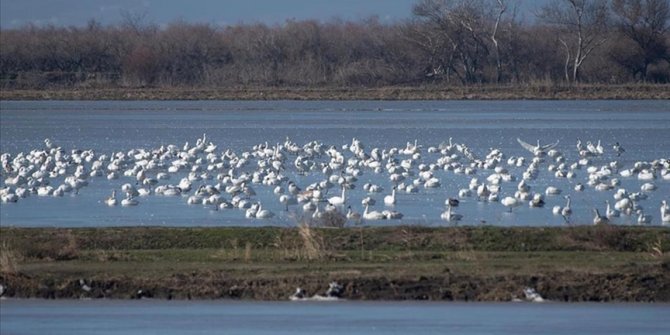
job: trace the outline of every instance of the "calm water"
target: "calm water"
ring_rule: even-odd
[[[323,303],[188,301],[58,301],[33,300],[5,300],[0,303],[0,334],[150,334],[357,334],[550,334],[666,334],[670,326],[670,304],[609,304],[451,303],[379,302],[345,302]]]
[[[406,142],[417,140],[423,147],[421,162],[429,164],[437,160],[440,154],[429,154],[426,149],[452,138],[454,142],[466,144],[478,158],[483,158],[491,148],[498,148],[507,156],[525,156],[529,161],[532,156],[516,142],[517,136],[533,144],[539,138],[544,144],[560,140],[559,148],[569,165],[579,159],[575,145],[578,138],[584,142],[601,140],[606,150],[604,156],[593,158],[593,165],[602,166],[616,159],[629,169],[634,162],[670,158],[670,104],[666,101],[405,101],[393,102],[367,101],[334,102],[330,101],[297,102],[291,101],[101,101],[97,102],[61,101],[1,101],[0,106],[0,152],[14,154],[44,147],[43,140],[48,137],[68,152],[73,149],[92,149],[98,154],[141,148],[149,150],[173,143],[181,148],[185,142],[193,143],[204,133],[217,146],[217,153],[230,149],[239,154],[260,143],[283,143],[287,137],[301,146],[313,139],[340,148],[354,137],[360,139],[368,152],[373,148],[405,147]],[[141,196],[139,207],[106,207],[102,202],[113,190],[135,179],[123,176],[117,180],[110,181],[103,177],[91,178],[89,185],[76,194],[56,198],[31,196],[16,203],[1,204],[1,225],[34,226],[104,226],[127,225],[215,226],[226,225],[292,225],[301,213],[294,205],[287,214],[269,186],[253,185],[257,194],[253,199],[277,214],[272,220],[247,220],[241,210],[219,210],[186,204],[186,197]],[[480,202],[473,198],[462,199],[456,211],[464,216],[460,224],[526,225],[549,226],[565,224],[562,217],[552,215],[551,206],[566,204],[563,195],[572,195],[572,222],[591,224],[593,206],[604,212],[606,198],[612,200],[613,191],[599,192],[588,187],[584,192],[572,191],[575,183],[587,183],[586,169],[577,170],[575,179],[557,179],[547,168],[547,162],[542,165],[538,178],[529,182],[532,191],[543,192],[549,184],[564,190],[560,196],[547,196],[545,208],[537,209],[523,205],[510,213],[499,203]],[[374,221],[371,225],[403,223],[410,224],[447,225],[439,219],[446,197],[457,197],[459,189],[467,187],[472,176],[483,182],[492,171],[479,169],[476,176],[459,175],[449,171],[435,171],[443,186],[413,194],[398,193],[395,209],[406,215],[402,221]],[[384,186],[384,192],[372,196],[379,202],[371,210],[384,210],[383,198],[390,193],[392,186],[387,174],[378,174],[366,169],[347,200],[356,211],[364,212],[360,200],[367,195],[362,189],[363,183],[372,182]],[[659,203],[664,199],[670,199],[670,183],[658,177],[654,182],[658,188],[639,204],[653,217],[652,224],[660,225]],[[325,177],[315,174],[302,176],[287,168],[285,174],[303,188]],[[524,168],[507,167],[519,180],[502,184],[501,197],[513,195]],[[638,193],[642,182],[636,178],[620,178],[622,188]],[[620,216],[613,224],[635,224],[637,216]],[[616,157],[612,149],[614,142],[620,142],[626,151],[622,157]],[[186,173],[181,173],[160,184],[177,183]],[[215,184],[216,180],[194,182],[194,188],[203,183]],[[236,173],[257,169],[254,163]],[[293,157],[288,157],[287,165],[292,168]],[[53,182],[54,187],[62,183],[62,178]],[[333,188],[328,197],[340,193]]]

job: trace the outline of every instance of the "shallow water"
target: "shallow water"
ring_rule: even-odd
[[[0,333],[5,334],[208,334],[216,333],[235,334],[425,334],[602,334],[666,334],[670,326],[670,304],[644,304],[480,303],[384,302],[242,302],[220,301],[172,301],[150,300],[135,301],[3,300],[0,304]]]
[[[64,149],[92,149],[99,154],[136,148],[153,149],[163,145],[174,144],[180,147],[187,141],[192,144],[205,133],[221,152],[230,148],[239,154],[260,143],[282,143],[288,138],[300,145],[313,140],[340,147],[356,136],[365,144],[367,153],[373,147],[402,147],[416,139],[423,147],[422,160],[427,163],[434,162],[440,155],[426,152],[428,146],[436,146],[452,137],[454,142],[466,144],[478,158],[483,158],[491,148],[500,148],[506,156],[525,156],[529,161],[532,156],[516,142],[517,136],[532,144],[539,138],[544,144],[560,140],[558,148],[570,164],[579,158],[575,146],[578,137],[584,142],[601,140],[606,150],[605,155],[592,159],[599,166],[618,159],[627,169],[636,161],[670,158],[670,107],[666,101],[315,101],[307,102],[279,101],[1,101],[0,106],[0,152],[14,154],[44,147],[43,140],[48,137]],[[264,208],[278,214],[272,220],[247,220],[241,210],[214,211],[207,207],[186,205],[186,197],[143,196],[138,207],[107,207],[101,202],[115,188],[134,179],[122,176],[119,180],[109,181],[103,177],[94,178],[77,195],[69,194],[59,198],[32,196],[15,203],[1,205],[0,224],[22,226],[73,226],[160,225],[178,226],[263,225],[293,225],[302,213],[294,207],[286,213],[269,186],[253,185]],[[456,212],[463,215],[462,225],[488,224],[510,226],[553,226],[565,224],[564,218],[551,214],[551,206],[566,204],[563,195],[572,195],[572,223],[591,224],[593,206],[604,212],[605,199],[612,200],[613,191],[599,192],[589,188],[582,192],[572,191],[576,182],[586,183],[587,171],[577,169],[575,179],[557,179],[546,168],[549,163],[543,163],[539,177],[529,183],[533,191],[543,192],[549,184],[563,189],[561,196],[547,196],[545,208],[537,209],[523,205],[509,214],[501,204],[481,202],[473,198],[462,199]],[[436,189],[422,189],[416,194],[398,193],[395,209],[406,215],[402,221],[369,221],[370,225],[403,224],[447,225],[439,217],[447,197],[456,197],[459,189],[466,187],[472,177],[437,170],[442,186]],[[386,174],[376,174],[366,169],[349,196],[348,204],[362,213],[363,183],[371,182],[383,185],[384,192],[373,196],[379,203],[372,210],[384,210],[383,197],[390,193],[392,186]],[[658,178],[653,182],[659,187],[640,203],[656,225],[660,224],[659,203],[670,196],[670,182]],[[301,176],[287,169],[286,174],[302,187],[324,178],[316,175]],[[620,178],[621,186],[632,192],[639,192],[642,182],[634,178]],[[514,193],[519,180],[502,185],[501,198]],[[621,216],[612,222],[616,224],[635,224],[637,216]],[[619,141],[626,150],[622,157],[615,157],[611,145]],[[483,182],[492,171],[479,170],[476,176]],[[520,178],[523,168],[508,167],[511,173]],[[177,183],[184,173],[162,183]],[[340,192],[333,189],[328,197]],[[247,170],[252,171],[256,166],[251,164]]]

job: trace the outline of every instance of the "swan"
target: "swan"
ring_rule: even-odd
[[[384,200],[384,204],[388,206],[392,206],[396,204],[396,187],[393,187],[391,195],[389,195],[385,196]]]
[[[245,217],[251,219],[251,218],[255,218],[259,208],[259,206],[258,204],[254,204],[247,208],[245,212]]]
[[[431,177],[431,178],[425,181],[424,186],[426,188],[436,188],[441,186],[441,184],[438,178],[434,177]]]
[[[641,209],[637,211],[638,216],[637,221],[637,223],[641,225],[643,224],[647,224],[651,223],[652,219],[652,216],[650,215],[645,215],[642,209]]]
[[[54,189],[52,186],[48,185],[46,186],[41,186],[37,188],[37,195],[40,196],[49,196],[53,193]]]
[[[546,188],[545,194],[548,195],[558,195],[562,192],[561,189],[558,188],[553,186],[550,186]]]
[[[116,190],[112,190],[112,193],[110,197],[105,200],[105,203],[109,206],[116,206],[117,204],[116,194]]]
[[[627,198],[622,198],[615,203],[614,206],[615,209],[623,212],[630,208],[633,204],[631,200],[630,199],[626,197]]]
[[[545,202],[541,193],[536,193],[532,196],[534,197],[529,201],[529,206],[532,207],[538,207],[536,208],[543,207],[545,204]]]
[[[366,205],[365,210],[363,214],[363,218],[366,220],[380,220],[385,218],[385,216],[383,213],[376,211],[369,212],[369,205]]]
[[[131,197],[135,197],[139,196],[139,193],[135,187],[128,183],[127,183],[123,185],[122,184],[121,190]]]
[[[484,199],[486,200],[491,193],[486,184],[482,184],[477,187],[477,195],[479,200]]]
[[[455,198],[447,198],[445,201],[445,205],[453,207],[458,207],[460,203],[460,200]]]
[[[346,201],[346,188],[344,187],[342,187],[342,192],[341,196],[335,196],[328,199],[328,202],[333,205],[336,206],[343,205]]]
[[[572,210],[570,206],[571,204],[571,200],[570,196],[565,196],[566,202],[566,203],[565,207],[562,208],[561,213],[561,214],[568,223],[569,223],[569,218],[572,213]]]
[[[669,207],[666,200],[663,200],[660,209],[661,215],[661,219],[662,223],[670,223],[670,205]]]
[[[163,188],[162,194],[165,196],[176,196],[181,195],[182,190],[181,189],[181,188],[170,185],[164,189]]]
[[[553,216],[554,215],[561,215],[562,207],[558,205],[555,205],[552,209]]]
[[[610,219],[621,216],[620,215],[620,212],[614,208],[611,207],[610,204],[609,200],[606,200],[606,216],[609,220]]]
[[[460,198],[465,198],[470,197],[472,192],[471,193],[470,189],[464,188],[458,191],[460,192],[458,193]]]
[[[509,212],[512,212],[512,209],[521,205],[521,201],[514,197],[507,196],[501,200],[501,202],[504,206],[509,208]]]
[[[268,219],[274,217],[274,213],[271,211],[266,209],[262,209],[262,205],[260,204],[259,203],[258,210],[255,215],[256,218],[263,219]]]
[[[601,140],[598,140],[598,141],[595,147],[595,150],[598,155],[600,155],[604,154],[604,148],[601,144]]]
[[[312,212],[316,210],[317,209],[317,205],[313,202],[311,201],[309,201],[304,204],[303,204],[302,208],[304,212]]]
[[[602,225],[609,224],[609,219],[605,216],[601,216],[597,208],[593,208],[594,215],[593,222],[594,225]]]
[[[647,169],[643,169],[645,170],[640,171],[637,176],[638,180],[651,180],[655,179],[655,177],[654,172]]]
[[[361,203],[365,206],[369,205],[372,206],[376,204],[376,200],[370,197],[366,197],[362,199]]]
[[[532,145],[524,141],[519,138],[517,138],[517,142],[525,149],[532,153],[533,153],[534,156],[542,156],[547,153],[545,152],[557,146],[559,142],[558,140],[556,143],[544,145],[540,145],[540,140],[537,140],[537,144],[536,145]]]
[[[314,206],[316,207],[313,213],[312,214],[312,218],[317,220],[322,218],[323,216],[323,212],[321,212],[319,207],[318,206]]]
[[[641,186],[641,191],[648,192],[654,191],[657,188],[655,184],[649,182],[642,185]]]
[[[131,195],[127,195],[127,197],[122,200],[121,203],[122,206],[135,206],[139,204],[139,201],[132,196]]]
[[[525,180],[522,180],[517,186],[517,190],[521,192],[527,192],[531,189],[530,188],[527,184]]]
[[[288,206],[291,205],[296,205],[297,203],[297,201],[295,197],[284,194],[282,194],[279,198],[280,203],[284,204],[285,206],[285,210],[288,211]]]
[[[447,210],[442,213],[440,217],[441,217],[442,220],[449,221],[459,221],[461,220],[463,216],[460,214],[452,213],[452,206],[447,206]]]
[[[1,200],[3,203],[7,203],[11,202],[14,203],[18,202],[19,198],[19,196],[14,193],[11,192],[11,191],[8,193],[2,193],[1,196]]]
[[[392,210],[385,210],[381,213],[384,215],[385,219],[402,219],[404,215],[404,214],[398,211]]]
[[[357,224],[360,224],[361,220],[361,214],[352,210],[351,206],[348,206],[348,210],[346,216],[347,219]]]

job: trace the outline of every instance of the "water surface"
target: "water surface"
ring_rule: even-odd
[[[230,148],[239,154],[260,143],[282,143],[288,138],[301,145],[313,140],[340,147],[356,137],[366,145],[366,149],[400,147],[416,140],[423,148],[421,162],[433,163],[440,155],[427,153],[427,148],[452,139],[456,143],[466,144],[478,158],[483,158],[491,148],[499,148],[507,156],[525,156],[529,161],[532,156],[516,142],[517,136],[533,144],[538,138],[544,143],[560,141],[558,148],[569,163],[579,160],[575,145],[578,138],[584,142],[601,140],[606,149],[605,155],[593,159],[592,165],[601,166],[617,159],[625,169],[637,161],[648,161],[670,157],[670,105],[665,101],[276,101],[1,101],[0,106],[0,152],[14,154],[44,147],[43,140],[48,137],[64,149],[92,149],[99,154],[142,148],[149,150],[171,143],[181,147],[188,141],[191,145],[204,133],[218,148],[218,153]],[[186,199],[154,196],[140,198],[140,206],[107,208],[101,201],[122,184],[134,180],[129,178],[112,181],[96,177],[77,195],[72,194],[59,198],[30,197],[13,204],[1,204],[1,224],[21,226],[72,226],[163,225],[172,226],[271,225],[293,225],[302,212],[295,208],[286,213],[270,188],[254,184],[257,195],[254,199],[278,215],[272,220],[248,220],[240,210],[220,211],[186,204]],[[464,198],[456,211],[464,216],[460,224],[476,225],[483,224],[510,226],[554,226],[566,224],[564,218],[551,214],[551,206],[566,204],[563,195],[573,196],[571,223],[590,224],[594,206],[604,210],[606,198],[612,200],[613,191],[601,192],[588,188],[583,192],[572,191],[576,183],[586,183],[587,171],[577,170],[575,179],[557,179],[546,169],[549,163],[545,163],[538,178],[529,183],[533,191],[542,193],[549,184],[561,188],[564,194],[546,198],[546,208],[538,209],[521,206],[509,214],[501,204],[481,202],[473,198]],[[436,189],[423,189],[417,194],[399,194],[395,209],[406,215],[402,221],[378,221],[366,224],[401,224],[447,225],[439,219],[446,197],[456,197],[459,189],[466,188],[471,178],[478,177],[482,181],[493,171],[479,170],[476,176],[458,175],[451,172],[435,171],[443,186]],[[371,181],[385,188],[384,193],[373,195],[379,203],[372,210],[384,210],[383,197],[391,192],[392,185],[385,174],[376,174],[366,170],[349,196],[349,202],[355,210],[362,212],[363,184]],[[648,195],[648,199],[640,202],[646,213],[653,216],[652,224],[661,225],[658,208],[661,200],[670,198],[670,183],[659,178],[653,182],[659,187]],[[286,174],[302,187],[325,177],[314,174],[302,176],[287,168]],[[622,187],[637,193],[642,183],[635,178],[620,178]],[[501,198],[515,193],[518,180],[502,185]],[[614,224],[636,224],[637,215],[614,218]],[[620,142],[627,151],[618,158],[611,148],[615,142]],[[519,177],[525,168],[508,167],[511,173]],[[184,173],[161,183],[177,183]],[[253,163],[247,169],[248,173],[255,169]],[[336,189],[327,196],[340,193]]]
[[[0,304],[0,334],[210,334],[214,333],[233,334],[459,334],[467,335],[484,334],[665,334],[670,327],[670,304],[642,304],[482,303],[372,302],[339,302],[323,303],[299,302],[171,301],[151,300],[135,301],[3,300]]]

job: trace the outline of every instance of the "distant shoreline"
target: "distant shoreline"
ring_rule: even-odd
[[[333,87],[311,88],[289,87],[251,87],[229,88],[79,88],[38,90],[34,89],[0,89],[0,100],[648,100],[670,100],[670,85],[652,84],[628,85],[527,86],[473,86],[441,87],[437,86],[415,87],[410,86],[369,88],[361,87]]]
[[[670,302],[670,229],[662,227],[579,226],[550,228],[468,227],[434,228],[415,226],[386,227],[312,228],[306,231],[295,228],[265,227],[177,228],[145,227],[97,228],[0,228],[0,281],[6,298],[79,299],[86,298],[136,299],[141,298],[186,299],[287,300],[297,287],[305,289],[309,295],[323,294],[329,282],[336,281],[344,287],[343,299],[354,300],[512,301],[523,297],[524,288],[534,288],[545,300],[570,302],[591,301]]]

